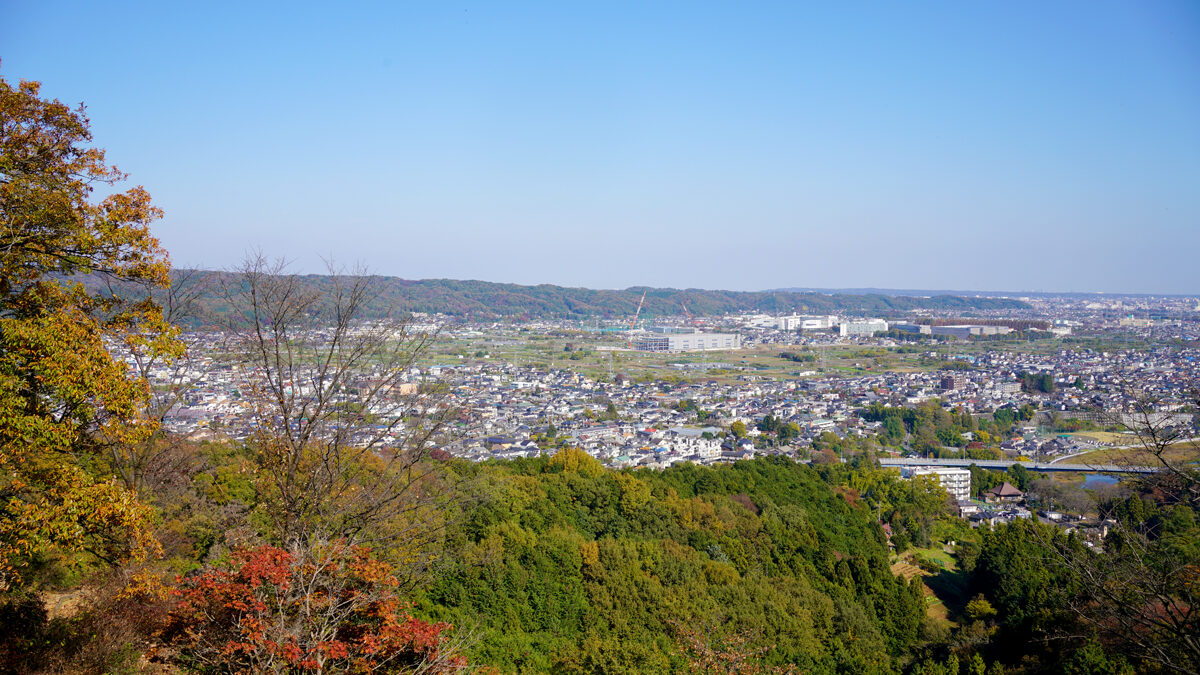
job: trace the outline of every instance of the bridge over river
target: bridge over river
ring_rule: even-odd
[[[1014,465],[1020,465],[1031,471],[1044,472],[1085,472],[1139,474],[1155,473],[1161,470],[1159,467],[1104,464],[1055,463],[1039,462],[1019,462],[1008,460],[937,459],[880,458],[880,465],[886,467],[923,467],[927,466],[965,468],[973,464],[981,468],[1005,470]]]

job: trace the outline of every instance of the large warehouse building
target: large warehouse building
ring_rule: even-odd
[[[829,329],[838,323],[838,317],[833,315],[819,316],[792,315],[778,317],[777,322],[777,328],[780,330],[790,331],[799,330],[822,330]]]
[[[839,326],[839,332],[842,337],[846,336],[869,337],[873,335],[877,332],[886,332],[888,329],[888,323],[881,319],[862,319],[864,320],[846,321],[842,321]]]
[[[654,333],[635,336],[633,340],[633,345],[637,350],[657,352],[680,352],[737,349],[741,347],[741,336],[737,334],[723,333],[710,333],[693,332],[689,333]]]

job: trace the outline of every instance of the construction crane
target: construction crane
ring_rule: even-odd
[[[697,326],[698,324],[694,318],[687,309],[685,304],[681,300],[681,306],[687,317],[689,324],[693,326]]]
[[[632,348],[633,331],[637,320],[640,315],[645,298],[648,291],[644,291],[639,301],[637,309],[633,318],[630,323],[628,341],[628,347]]]

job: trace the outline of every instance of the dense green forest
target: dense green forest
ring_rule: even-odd
[[[1187,640],[1198,625],[1189,610],[1200,539],[1193,506],[1134,494],[1098,504],[1118,522],[1102,556],[1053,526],[1024,521],[976,532],[947,512],[944,492],[933,482],[905,481],[866,462],[809,467],[780,457],[712,467],[681,465],[659,472],[606,470],[586,455],[569,449],[549,458],[463,467],[487,496],[465,510],[461,528],[448,541],[449,565],[421,594],[420,607],[435,617],[478,630],[472,656],[505,672],[606,673],[694,672],[691,631],[700,630],[715,654],[734,636],[749,644],[755,670],[716,669],[704,672],[763,672],[787,663],[809,673],[1047,673],[1159,672],[1168,661],[1185,673],[1198,662]],[[914,554],[933,574],[907,582],[894,571],[895,552],[935,550],[953,542],[953,567]],[[926,586],[950,600],[950,622],[927,613]],[[1028,488],[1028,474],[978,471],[988,484],[1010,479]],[[1185,602],[1185,611],[1169,612],[1155,607],[1154,596]],[[1124,627],[1111,619],[1119,614],[1130,619]],[[1160,498],[1172,483],[1154,485]]]
[[[488,498],[467,510],[460,532],[448,543],[453,549],[450,565],[422,595],[436,617],[481,628],[480,643],[472,650],[479,661],[522,673],[646,673],[691,672],[679,647],[681,627],[707,626],[709,631],[750,631],[766,650],[762,660],[768,664],[797,664],[803,672],[893,672],[917,643],[925,607],[920,583],[907,583],[891,573],[887,543],[873,508],[832,489],[816,470],[785,459],[753,461],[711,468],[683,465],[660,472],[615,472],[580,452],[567,449],[552,458],[464,467],[483,480]],[[912,487],[895,481],[892,490]]]

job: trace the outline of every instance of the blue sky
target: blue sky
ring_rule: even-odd
[[[230,3],[20,2],[0,1],[0,76],[43,81],[45,95],[88,105],[96,140],[167,212],[155,229],[177,266],[229,267],[253,248],[294,260],[297,270],[320,271],[322,256],[407,278],[452,278],[610,288],[644,285],[748,290],[791,286],[1196,293],[1200,284],[1200,2],[1181,2],[641,3]]]

